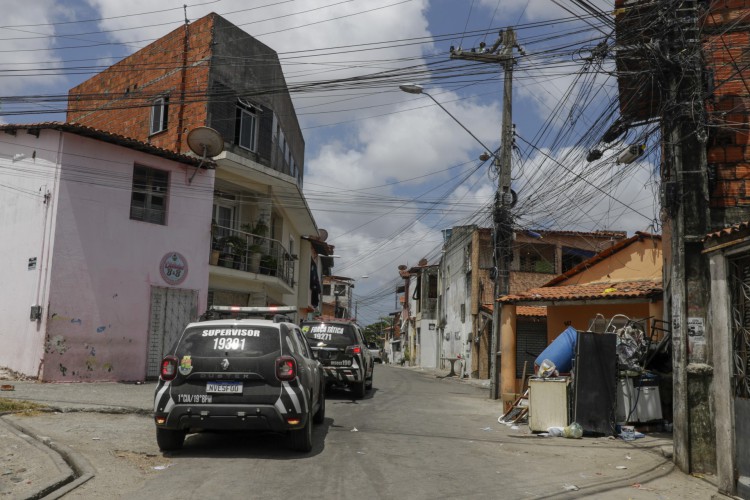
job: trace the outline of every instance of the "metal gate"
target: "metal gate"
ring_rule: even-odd
[[[149,337],[147,357],[147,369],[146,378],[152,379],[159,377],[160,364],[166,351],[177,339],[186,325],[197,319],[198,291],[174,288],[151,287],[151,305],[149,329]]]
[[[534,362],[538,356],[547,346],[547,325],[546,320],[533,320],[525,319],[517,317],[516,360],[516,378],[521,379],[523,376],[524,362],[527,361],[527,375],[533,374],[534,366]]]
[[[750,374],[749,370],[750,366],[750,258],[747,257],[729,261],[728,277],[732,304],[731,313],[732,357],[733,362],[732,387],[734,402],[735,438],[736,447],[737,493],[743,498],[750,498],[750,453],[746,450],[750,449]]]

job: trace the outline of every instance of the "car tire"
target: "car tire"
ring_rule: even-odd
[[[183,445],[186,434],[186,431],[182,430],[175,430],[160,428],[156,428],[156,438],[159,449],[163,451],[169,451],[181,449]]]
[[[290,447],[292,450],[306,453],[312,451],[312,419],[311,410],[310,410],[305,426],[300,429],[291,430],[289,433],[289,439]]]
[[[353,388],[354,395],[356,399],[361,399],[365,397],[366,389],[366,376],[364,373],[362,380],[355,386]]]
[[[374,373],[374,367],[373,365],[371,372],[370,377],[366,379],[366,390],[368,391],[372,390],[373,385]]]
[[[325,416],[325,407],[326,403],[325,394],[325,386],[321,386],[319,399],[320,397],[319,407],[317,411],[313,417],[313,422],[316,424],[320,424],[324,422]]]

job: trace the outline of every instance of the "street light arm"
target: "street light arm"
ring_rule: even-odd
[[[463,129],[479,143],[486,151],[496,158],[497,158],[497,154],[493,153],[494,150],[486,146],[483,142],[479,140],[479,137],[475,136],[469,129],[454,116],[441,104],[436,99],[426,92],[421,92],[428,97],[444,111],[452,118],[454,122],[458,123],[461,127]]]
[[[429,93],[422,91],[420,87],[419,91],[408,90],[409,86],[404,85],[400,86],[401,90],[405,92],[425,95],[428,97],[444,111],[460,126],[486,150],[490,154],[497,158],[496,154],[487,146],[465,126],[438,101]]]

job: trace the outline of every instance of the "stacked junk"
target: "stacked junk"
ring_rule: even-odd
[[[623,315],[616,315],[608,320],[599,314],[591,323],[587,331],[579,331],[569,325],[535,360],[535,375],[522,383],[522,395],[498,421],[510,425],[527,421],[531,432],[574,438],[590,435],[618,436],[626,440],[634,440],[648,432],[671,431],[671,334],[662,321],[651,320],[650,336],[645,333],[646,319],[633,320]]]

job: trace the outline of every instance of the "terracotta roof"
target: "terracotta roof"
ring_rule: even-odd
[[[547,306],[518,306],[516,309],[516,316],[533,317],[547,317]],[[494,311],[494,304],[483,304],[481,307],[491,313],[495,312]]]
[[[67,132],[99,140],[155,155],[175,161],[209,169],[213,169],[216,165],[213,160],[202,161],[199,157],[177,153],[173,151],[162,148],[131,138],[86,126],[73,123],[57,122],[40,122],[24,124],[0,124],[0,130],[13,131],[21,129],[30,130],[49,129]]]
[[[663,291],[661,280],[640,280],[636,281],[613,281],[561,286],[547,286],[531,289],[517,294],[507,295],[497,300],[503,303],[563,301],[596,300],[633,299],[642,299],[661,298]]]
[[[595,264],[622,250],[628,246],[638,241],[649,238],[661,240],[661,235],[657,235],[643,232],[636,232],[634,236],[620,241],[614,245],[604,250],[562,274],[558,275],[543,286],[553,286],[591,267]]]
[[[745,221],[733,225],[729,227],[718,230],[708,234],[703,238],[703,242],[707,243],[712,240],[716,240],[723,239],[726,237],[736,235],[739,233],[748,231],[750,228],[750,221]]]

